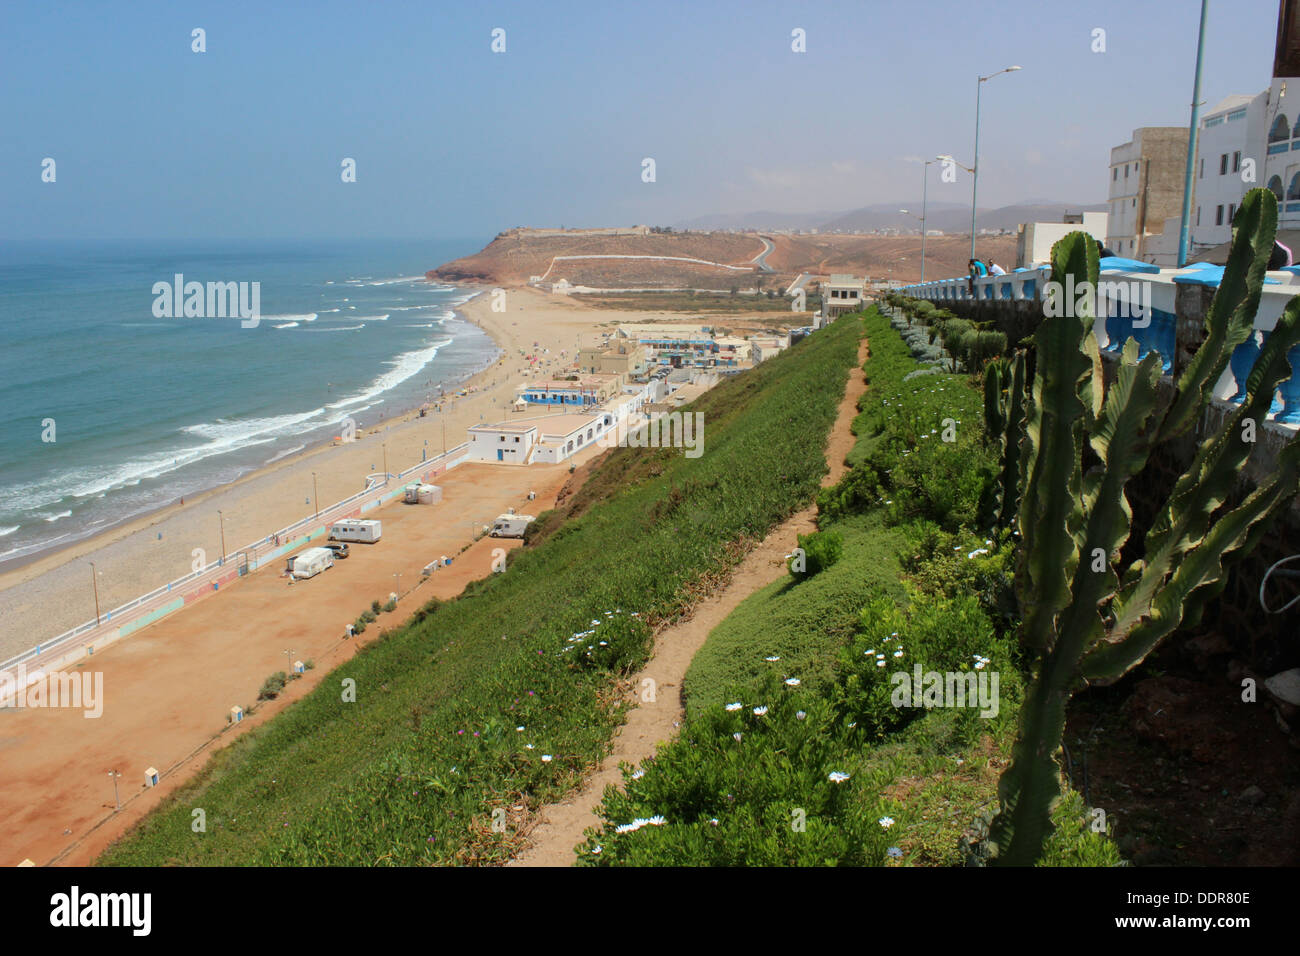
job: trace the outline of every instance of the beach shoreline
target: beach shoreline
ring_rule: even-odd
[[[327,440],[256,468],[234,480],[119,522],[89,537],[22,558],[0,571],[0,659],[5,659],[96,617],[97,610],[104,613],[191,571],[200,550],[206,562],[223,551],[228,555],[312,513],[312,495],[321,509],[364,488],[366,475],[382,469],[386,449],[388,471],[396,473],[444,450],[463,442],[467,426],[508,416],[522,351],[561,350],[570,337],[551,329],[544,310],[532,310],[525,325],[493,312],[481,284],[464,284],[471,297],[454,308],[455,316],[480,328],[491,338],[499,352],[491,362],[462,380],[438,383],[448,391],[441,410],[420,417],[421,402],[360,429],[352,443]],[[469,390],[465,397],[451,397],[460,390]]]

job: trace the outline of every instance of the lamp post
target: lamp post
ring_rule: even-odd
[[[995,76],[1014,71],[1019,71],[1022,67],[1014,65],[989,75],[978,77],[977,88],[977,105],[975,121],[974,163],[972,171],[972,203],[971,226],[971,247],[970,258],[975,259],[976,207],[978,171],[980,109],[982,84]]]
[[[292,657],[295,649],[286,649],[282,652],[285,654],[288,661],[289,672],[292,673],[293,672],[292,661]]]
[[[1198,144],[1200,95],[1208,6],[1208,0],[1202,0],[1192,103],[1181,215],[1177,264],[1180,269],[1186,265],[1189,251],[1189,236],[1194,167]]]
[[[221,548],[221,559],[220,564],[224,566],[224,559],[226,554],[226,550],[224,542],[224,522],[222,510],[218,509]]]
[[[100,611],[97,590],[97,573],[94,562],[89,562],[92,569],[92,583],[94,595],[96,618],[96,625],[100,625]]]
[[[384,470],[385,477],[384,479],[385,485],[388,481],[388,467],[387,458],[386,443],[382,443],[381,447],[383,452]]]
[[[315,517],[319,518],[318,500],[317,473],[313,471],[312,473],[313,481],[313,507]]]
[[[115,801],[115,810],[120,811],[121,807],[117,781],[121,774],[120,772],[113,770],[107,772],[113,782]]]

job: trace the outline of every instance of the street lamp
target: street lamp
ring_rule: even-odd
[[[313,481],[313,505],[315,517],[319,518],[318,498],[317,473],[313,471],[312,473]]]
[[[292,661],[292,657],[295,649],[285,649],[283,652],[289,662],[289,672],[293,673]]]
[[[218,508],[221,548],[221,559],[220,564],[224,566],[224,559],[226,554],[226,550],[224,542],[224,522],[222,510]]]
[[[117,781],[121,774],[122,773],[112,770],[107,773],[113,781],[115,800],[115,807],[118,812],[121,808]]]
[[[970,258],[975,259],[975,237],[976,203],[978,172],[979,135],[980,113],[980,95],[983,83],[1000,74],[1021,70],[1021,66],[1015,65],[985,76],[978,77],[977,88],[977,106],[975,122],[975,133],[974,166],[972,172],[972,205],[971,228],[971,249]]]
[[[100,611],[97,590],[97,573],[94,562],[89,562],[92,569],[92,584],[94,592],[96,619],[96,625],[100,625]]]

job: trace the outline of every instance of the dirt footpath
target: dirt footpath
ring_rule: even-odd
[[[620,762],[637,765],[653,754],[661,741],[672,740],[684,717],[680,689],[688,666],[715,626],[721,623],[745,598],[786,574],[785,557],[797,544],[797,535],[815,531],[815,506],[800,511],[777,527],[755,547],[732,573],[727,585],[697,604],[691,617],[657,633],[650,661],[632,680],[632,686],[639,689],[646,678],[655,681],[656,703],[635,703],[614,739],[611,752],[576,792],[560,803],[544,807],[538,815],[539,823],[527,834],[531,844],[508,864],[522,866],[567,866],[575,863],[574,847],[582,841],[585,829],[599,825],[596,811],[607,786],[621,784]],[[835,484],[847,470],[843,460],[856,441],[849,428],[857,412],[857,400],[866,389],[860,368],[869,353],[864,338],[825,450],[830,471],[822,480],[823,487]]]
[[[510,507],[532,515],[550,507],[569,474],[568,464],[519,467],[466,463],[439,477],[444,501],[433,506],[388,505],[368,515],[384,521],[384,538],[376,545],[352,544],[351,555],[315,577],[289,585],[274,567],[258,571],[90,657],[80,668],[103,674],[103,713],[90,720],[74,709],[11,709],[0,711],[0,865],[14,866],[26,857],[39,864],[83,865],[203,766],[206,753],[264,721],[304,694],[382,629],[396,627],[430,597],[455,597],[468,582],[490,574],[493,549],[519,547],[518,540],[483,538],[463,553],[474,526],[486,523]],[[232,706],[251,707],[265,678],[299,660],[313,660],[316,667],[235,727],[221,733]],[[361,638],[344,639],[345,628],[376,600],[385,601],[394,590],[403,595],[396,612],[381,614]],[[454,560],[416,588],[422,567],[445,554]],[[122,773],[118,786],[123,809],[115,814],[111,769]],[[147,788],[143,782],[149,766],[164,773],[159,787]]]

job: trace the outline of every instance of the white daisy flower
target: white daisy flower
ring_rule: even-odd
[[[541,756],[542,762],[549,762],[553,759],[552,755],[547,754]]]
[[[797,678],[792,678],[785,679],[784,683],[788,686],[798,686],[801,684],[801,680]]]
[[[739,732],[735,732],[733,735],[733,739],[740,743],[743,735]]]
[[[768,706],[762,705],[757,707],[753,708],[753,714],[756,716],[761,716],[765,715],[768,711]]]
[[[796,713],[796,719],[800,720],[804,720],[806,717],[806,712],[801,710]]]
[[[729,712],[738,711],[736,710],[742,709],[743,705],[740,701],[726,704],[724,709]]]
[[[838,771],[829,773],[828,777],[829,781],[838,784],[846,781],[850,779],[850,775]]]
[[[881,827],[887,829],[893,826],[896,820],[888,816],[884,816],[877,821]]]
[[[770,662],[778,662],[781,658],[778,656],[769,656],[764,658],[765,661]]]

